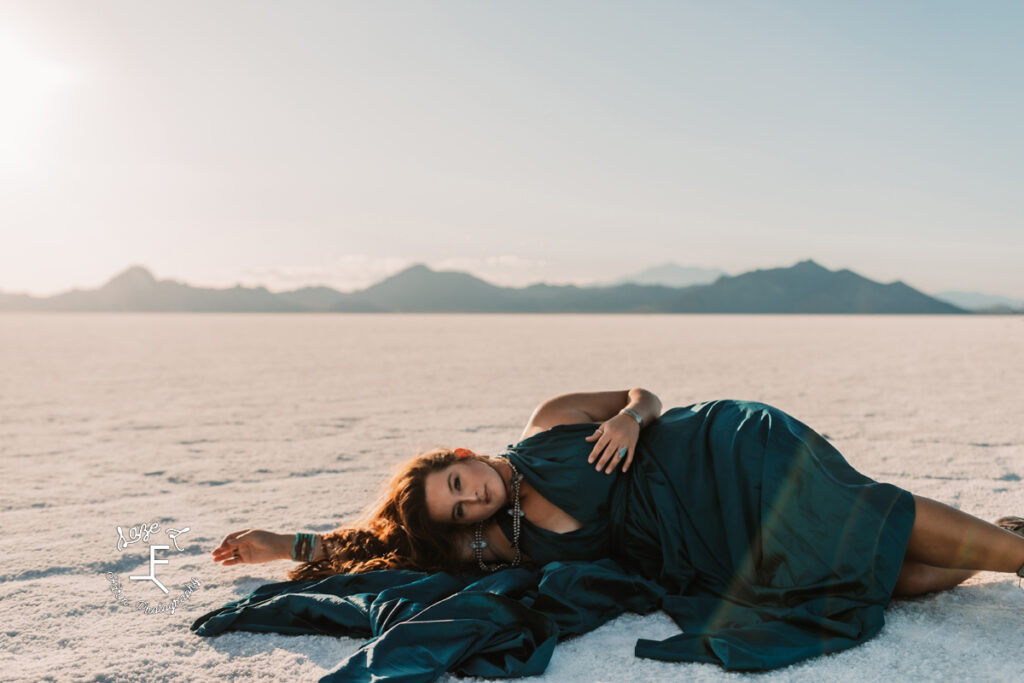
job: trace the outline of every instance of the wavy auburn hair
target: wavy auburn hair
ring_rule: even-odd
[[[426,452],[401,465],[376,501],[366,508],[357,520],[321,536],[326,557],[319,561],[303,563],[288,572],[288,580],[299,581],[318,580],[336,574],[358,573],[382,569],[403,569],[427,572],[447,571],[453,573],[466,570],[455,543],[466,529],[466,525],[432,521],[426,504],[425,481],[427,475],[440,470],[461,459],[454,449],[438,448]],[[488,462],[488,458],[470,452],[466,457]]]

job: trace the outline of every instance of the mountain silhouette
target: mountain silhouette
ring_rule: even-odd
[[[755,313],[964,314],[970,312],[932,297],[899,281],[887,284],[872,281],[849,270],[831,271],[809,259],[789,267],[757,270],[733,276],[721,275],[711,283],[679,287],[628,282],[620,285],[588,286],[535,284],[519,288],[497,286],[464,272],[432,270],[423,264],[416,264],[364,289],[346,293],[320,286],[274,293],[264,287],[202,288],[170,280],[157,280],[147,268],[133,265],[97,289],[69,291],[49,297],[0,293],[0,310],[79,311],[284,312],[361,312],[397,313],[408,312],[527,313]]]
[[[1013,312],[1024,313],[1024,300],[976,292],[960,291],[944,291],[933,294],[934,297],[968,310],[983,312],[1009,313]]]
[[[157,283],[156,279],[149,270],[142,266],[132,266],[103,285],[100,289],[111,291],[130,291],[145,288],[153,285]]]
[[[687,288],[680,296],[671,312],[738,313],[963,313],[962,309],[929,296],[899,281],[888,284],[877,283],[846,269],[832,272],[811,260],[804,260],[788,268],[757,270],[731,277],[722,277],[713,284]]]
[[[599,287],[606,287],[630,283],[645,285],[660,285],[678,288],[701,284],[710,284],[727,273],[719,269],[681,266],[671,262],[659,265],[650,267],[636,273],[605,282],[593,282],[588,286]]]
[[[421,264],[416,264],[382,281],[356,293],[360,300],[371,302],[377,309],[395,312],[492,312],[516,306],[511,290],[488,283],[467,273],[457,272],[436,272]],[[342,303],[333,310],[339,311],[350,310]]]

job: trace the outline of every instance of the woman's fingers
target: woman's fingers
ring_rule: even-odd
[[[232,544],[226,544],[226,545],[217,549],[212,553],[214,561],[224,561],[233,558],[238,547]]]
[[[280,554],[277,541],[279,535],[262,529],[247,529],[227,536],[221,546],[212,552],[214,562],[222,562],[224,566],[248,563],[256,564],[279,559]]]
[[[610,454],[611,439],[603,430],[599,429],[585,439],[588,440],[600,436],[588,459],[588,463],[592,463],[597,462],[594,470],[600,471],[607,466]]]
[[[617,447],[610,438],[601,440],[594,452],[600,455],[597,458],[596,471],[601,472],[610,473],[617,464],[617,459],[616,455],[620,447]],[[591,463],[596,454],[592,453],[591,458]]]
[[[616,463],[616,455],[618,448],[615,444],[609,443],[606,448],[601,460],[600,466],[598,471],[602,471],[607,474],[613,469]]]
[[[595,433],[585,438],[589,439],[600,436],[598,441],[588,457],[588,463],[592,464],[597,460],[596,470],[600,471],[606,462],[607,458],[606,448],[610,442],[610,438],[602,432],[595,431]]]
[[[594,447],[588,457],[588,463],[593,464],[596,456],[601,451],[602,447],[600,440]],[[586,437],[585,436],[585,440],[590,440],[594,438],[599,437],[600,432],[596,432]]]
[[[248,533],[252,529],[244,529],[239,531],[233,532],[227,535],[218,547],[211,552],[214,562],[223,562],[224,565],[241,563],[244,560],[234,556],[237,550],[240,556],[244,556],[245,552],[242,547],[244,542],[239,541],[239,537],[244,534]]]
[[[605,469],[605,473],[609,474],[614,470],[622,463],[624,472],[632,458],[632,450],[627,444],[623,444],[618,447],[611,449],[612,453],[610,461]],[[625,455],[620,455],[625,450]]]
[[[592,464],[596,461],[595,471],[603,471],[608,475],[622,463],[623,472],[627,471],[633,459],[633,447],[626,441],[614,439],[603,431],[596,431],[585,439],[589,441],[600,436],[588,459],[588,463]],[[623,448],[627,448],[624,456],[620,457]]]
[[[610,474],[619,464],[621,460],[619,456],[623,446],[611,448],[611,455],[610,460],[605,470],[605,474]]]
[[[248,548],[243,544],[241,545],[230,545],[223,549],[219,549],[214,552],[213,561],[220,562],[226,566],[245,562],[248,555]]]

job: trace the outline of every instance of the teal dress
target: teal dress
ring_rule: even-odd
[[[727,670],[759,672],[860,644],[881,630],[916,516],[912,494],[891,484],[879,483],[855,471],[824,437],[779,409],[751,401],[717,400],[672,408],[641,430],[630,471],[605,475],[586,462],[595,442],[585,440],[599,423],[562,424],[508,446],[503,453],[541,495],[583,523],[579,530],[560,535],[523,520],[520,546],[537,564],[481,575],[426,574],[397,570],[331,576],[316,582],[277,582],[197,618],[190,629],[205,638],[231,630],[368,637],[366,644],[320,680],[324,683],[339,681],[432,681],[447,671],[480,676],[527,676],[544,672],[556,641],[589,631],[626,610],[643,613],[660,607],[674,619],[683,632],[663,640],[637,639],[635,656],[674,661],[714,662]],[[499,512],[498,523],[511,539],[511,517]]]
[[[535,561],[613,559],[625,568],[660,583],[668,592],[661,605],[685,632],[662,642],[640,639],[635,649],[636,656],[668,660],[706,661],[741,670],[766,669],[856,644],[878,633],[899,574],[916,512],[912,494],[898,487],[875,481],[855,471],[827,440],[799,420],[772,406],[750,401],[716,400],[670,409],[641,431],[630,470],[606,475],[586,461],[595,444],[585,440],[600,425],[593,423],[560,425],[508,446],[504,453],[541,495],[581,522],[582,528],[562,535],[523,521],[521,549]],[[499,514],[499,524],[511,538],[511,519]]]

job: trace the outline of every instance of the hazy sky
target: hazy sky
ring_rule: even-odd
[[[207,286],[265,285],[273,291],[323,283],[346,291],[370,284],[412,263],[467,271],[498,285],[606,280],[667,261],[739,272],[812,258],[829,268],[848,268],[883,282],[899,279],[923,290],[966,289],[1024,298],[1024,7],[1019,2],[643,2],[410,1],[406,2],[0,0],[0,290],[50,294],[75,287],[96,287],[132,264],[146,265],[155,275]]]

